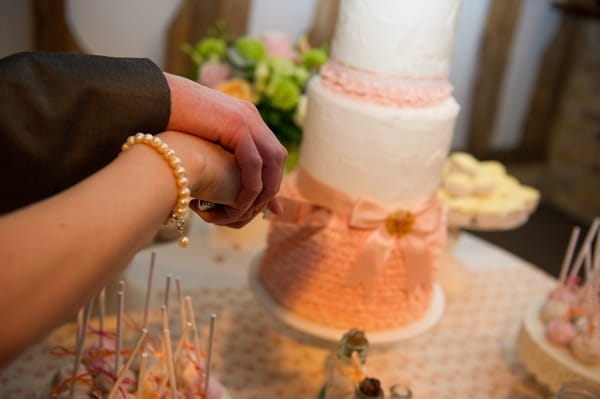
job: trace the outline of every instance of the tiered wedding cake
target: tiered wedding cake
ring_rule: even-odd
[[[330,61],[310,83],[304,134],[298,170],[285,181],[281,194],[287,198],[284,215],[273,220],[266,250],[259,267],[257,280],[266,294],[287,311],[317,325],[341,329],[356,327],[371,332],[397,329],[417,322],[427,314],[436,292],[436,273],[446,231],[445,213],[436,196],[459,108],[447,80],[460,0],[425,0],[410,2],[391,0],[342,0]]]

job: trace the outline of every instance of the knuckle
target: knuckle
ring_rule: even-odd
[[[244,187],[253,195],[254,196],[255,196],[261,193],[263,189],[263,185],[262,182],[258,181],[260,182],[255,182]]]
[[[241,100],[241,102],[247,113],[248,111],[251,115],[255,115],[259,114],[257,107],[252,103],[249,101],[245,100]]]
[[[246,128],[247,124],[245,118],[241,115],[239,113],[235,113],[233,114],[232,114],[228,121],[229,127],[232,131],[239,132]]]
[[[249,169],[254,170],[261,170],[264,164],[264,162],[261,158],[257,156],[253,156],[253,157],[249,159],[246,163],[246,165]]]

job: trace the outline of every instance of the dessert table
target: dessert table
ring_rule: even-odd
[[[335,343],[308,336],[283,324],[257,302],[247,285],[248,267],[264,248],[266,222],[259,220],[240,232],[227,231],[193,220],[189,248],[181,249],[174,243],[155,244],[141,251],[123,274],[126,286],[126,312],[134,314],[143,308],[151,251],[156,253],[152,306],[158,307],[165,290],[164,278],[168,273],[181,279],[185,294],[192,297],[203,340],[208,336],[208,320],[211,313],[217,314],[214,362],[214,373],[237,399],[284,398],[288,399],[315,398],[326,377],[326,365]],[[460,276],[460,280],[444,277],[441,282],[446,292],[446,308],[440,321],[427,332],[409,340],[393,344],[372,345],[367,362],[368,373],[382,380],[385,386],[400,383],[410,385],[415,398],[543,398],[544,390],[534,382],[517,358],[515,342],[522,317],[531,304],[542,300],[555,283],[553,278],[522,260],[499,248],[463,232],[453,248],[455,271],[443,270],[442,276]],[[28,350],[18,359],[0,372],[0,398],[38,398],[48,385],[54,370],[72,359],[50,355],[50,349],[57,345],[73,345],[73,325],[67,325],[50,334],[46,339]],[[112,299],[115,288],[108,288],[107,298]],[[108,300],[108,310],[116,306]]]

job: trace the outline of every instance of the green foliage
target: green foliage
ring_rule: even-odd
[[[181,48],[190,56],[195,68],[187,76],[197,81],[199,69],[207,62],[226,64],[231,68],[231,76],[227,79],[240,78],[248,82],[254,93],[253,98],[256,106],[265,122],[288,149],[291,159],[288,163],[294,166],[297,159],[297,149],[301,140],[304,110],[302,105],[307,83],[311,76],[317,73],[320,66],[327,62],[327,52],[321,48],[310,48],[305,37],[300,38],[294,46],[290,45],[289,52],[293,57],[276,57],[268,56],[268,50],[265,43],[260,39],[247,36],[235,38],[223,21],[219,21],[213,28],[209,29],[207,36],[194,45],[184,44]]]

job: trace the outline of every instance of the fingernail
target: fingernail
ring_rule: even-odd
[[[283,212],[283,207],[281,203],[278,198],[275,198],[271,203],[269,207],[270,211],[271,211],[276,215],[281,215]]]

